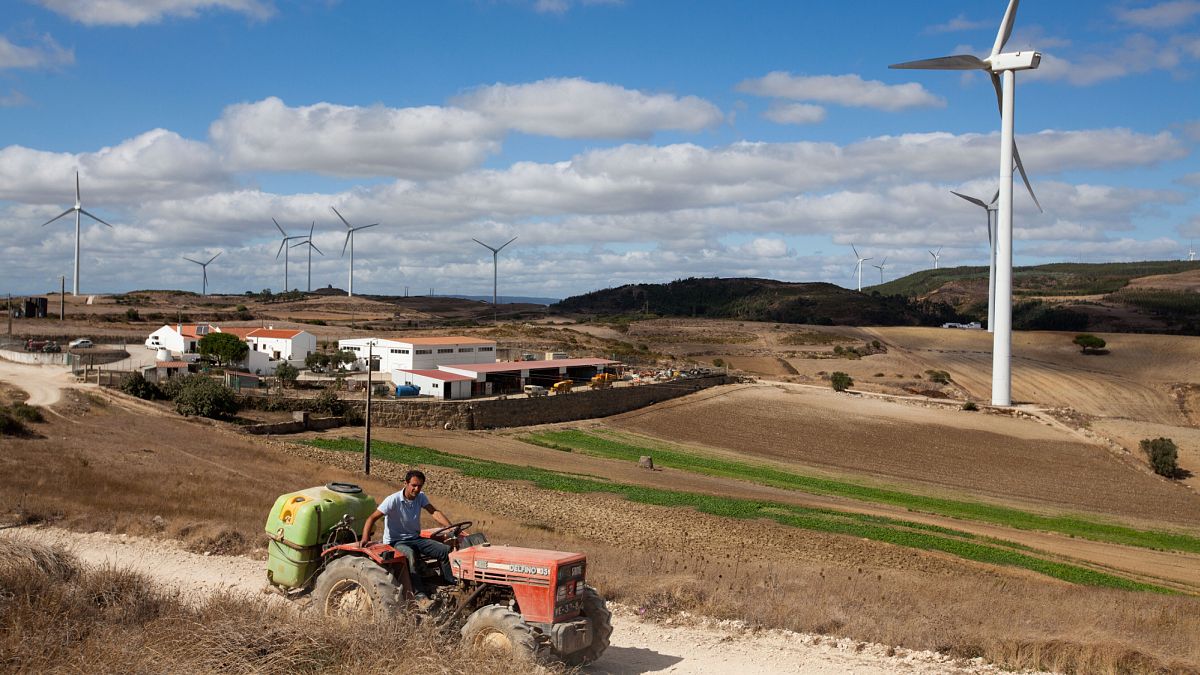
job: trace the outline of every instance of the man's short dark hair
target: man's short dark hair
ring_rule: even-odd
[[[414,469],[409,471],[405,474],[404,481],[405,484],[409,483],[413,477],[419,478],[423,484],[426,482],[426,477],[424,473],[419,470]]]

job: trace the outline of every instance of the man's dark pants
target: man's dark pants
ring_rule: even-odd
[[[418,555],[422,558],[434,558],[438,560],[443,578],[447,583],[455,583],[455,578],[452,573],[448,557],[452,549],[448,546],[432,539],[422,538],[394,541],[391,545],[406,556],[414,593],[427,593],[424,580],[418,571]]]

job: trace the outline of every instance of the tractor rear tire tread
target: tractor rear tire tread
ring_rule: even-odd
[[[582,608],[583,615],[590,620],[592,627],[592,641],[588,647],[567,655],[562,660],[569,666],[582,666],[596,661],[610,645],[610,639],[613,631],[611,611],[607,607],[606,601],[593,587],[585,585],[581,594]]]
[[[550,650],[549,638],[540,631],[535,629],[525,622],[522,616],[505,605],[494,604],[482,607],[470,615],[460,631],[463,639],[469,648],[476,647],[481,639],[489,633],[499,633],[505,636],[512,647],[512,659],[541,663]]]
[[[329,595],[339,581],[351,581],[358,584],[370,597],[375,618],[384,619],[398,616],[404,610],[403,588],[388,571],[367,558],[358,556],[345,556],[333,561],[320,573],[313,589],[313,607],[322,614],[329,614]]]

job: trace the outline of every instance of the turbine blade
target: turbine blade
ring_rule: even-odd
[[[79,173],[80,172],[76,171],[76,202],[79,203],[81,199],[80,194],[80,182]]]
[[[497,249],[495,250],[498,252],[514,241],[519,237],[515,236],[514,237],[501,246]]]
[[[351,229],[347,232],[342,251],[342,256],[344,257],[347,247],[351,239],[353,233],[353,229]]]
[[[472,238],[472,240],[490,250],[492,250],[494,253],[498,250],[494,248],[486,244],[485,244],[477,239]]]
[[[219,252],[211,258],[210,259],[205,265],[211,264],[222,252]]]
[[[997,190],[993,198],[990,203],[990,204],[994,204],[998,201],[999,195],[999,190]]]
[[[285,238],[281,243],[280,247],[277,252],[276,258],[277,260],[279,256],[282,252],[287,243],[287,239]]]
[[[312,243],[310,238],[308,244],[321,255],[323,256],[324,255],[322,251]]]
[[[314,232],[315,228],[315,219],[310,227],[310,232],[309,239],[311,240],[313,232]]]
[[[1044,213],[1039,201],[1035,194],[1020,157],[1015,139],[1013,140],[1013,152],[1014,162],[1030,195],[1038,209],[1040,213]]]
[[[42,228],[49,224],[69,214],[74,212],[73,208],[68,209],[59,215],[53,218],[42,224]]]
[[[887,257],[885,256],[882,260],[880,264],[880,266],[882,266],[886,265],[886,261]]]
[[[856,247],[852,244],[851,245],[853,250],[856,257],[861,259],[861,257],[857,251]]]
[[[907,62],[889,65],[890,69],[951,70],[986,70],[990,68],[984,61],[973,55],[953,55],[948,56]]]
[[[944,248],[943,247],[939,247],[938,252],[937,250],[937,255],[940,255],[940,251]]]
[[[111,228],[113,227],[108,223],[87,211],[87,210],[80,208],[79,211],[84,214],[97,221]]]
[[[988,206],[982,200],[956,192],[957,191],[951,191],[951,193],[967,201],[977,205],[986,209]]]
[[[366,229],[377,226],[380,224],[378,223],[368,225],[355,228],[353,229],[357,230],[361,230]]]
[[[998,109],[1001,115],[1003,114],[1003,89],[999,74],[993,72],[990,76],[996,95]]]
[[[1003,50],[1012,33],[1018,6],[1020,0],[1010,0],[997,35],[991,54],[991,56],[995,56]]]
[[[331,208],[334,212],[342,221],[346,227],[352,229],[352,227],[348,221],[338,212],[336,208],[331,206]]]
[[[184,256],[183,259],[198,264],[203,265],[206,263],[202,263],[196,260]]]
[[[309,243],[306,241],[301,241],[301,242],[294,244],[290,245],[289,248],[293,248],[303,246]]]
[[[288,236],[281,226],[279,224],[276,219],[272,217],[272,220],[275,225],[284,237]]]

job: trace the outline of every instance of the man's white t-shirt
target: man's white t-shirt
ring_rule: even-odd
[[[422,492],[413,500],[406,499],[403,490],[390,495],[378,506],[378,510],[385,515],[385,531],[384,544],[391,544],[419,538],[420,532],[420,512],[430,503],[426,495]]]

